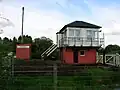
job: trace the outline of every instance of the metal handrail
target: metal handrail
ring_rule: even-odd
[[[47,54],[48,57],[53,51],[57,49],[57,44],[56,46],[52,51]]]
[[[44,56],[45,53],[48,57],[56,48],[57,50],[57,45],[55,44],[51,46],[41,55],[41,57],[45,57]]]
[[[56,44],[52,44],[49,48],[44,51],[41,55],[42,56],[50,49]]]
[[[55,45],[47,51],[46,54],[48,53],[58,45]]]

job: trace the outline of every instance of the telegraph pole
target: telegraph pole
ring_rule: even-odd
[[[24,21],[24,7],[22,7],[22,25],[21,38],[21,43],[23,43],[24,42],[23,37],[23,33]]]

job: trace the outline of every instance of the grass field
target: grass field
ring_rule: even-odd
[[[91,68],[84,68],[77,66],[76,65],[74,69],[73,66],[69,65],[64,65],[68,67],[65,67],[61,69],[64,72],[62,76],[58,76],[57,81],[57,90],[114,90],[113,88],[117,87],[116,86],[116,84],[118,88],[120,85],[120,70],[118,71],[116,71],[100,68],[95,67]],[[5,75],[4,73],[2,76],[0,72],[0,90],[55,90],[54,87],[54,78],[51,74],[51,76],[33,75],[35,76],[21,75],[14,76],[12,79],[10,76],[11,74],[6,75],[6,74],[7,73],[11,72],[11,68],[7,68],[3,69],[2,67],[0,69],[2,72],[6,70],[6,71]],[[23,60],[22,62],[16,61],[18,62],[14,64],[17,66],[21,66],[21,67],[17,68],[21,70],[23,66],[40,66],[39,67],[38,71],[39,70],[40,72],[41,68],[45,68],[42,66],[46,66],[53,65],[53,61],[52,63],[48,62],[43,62],[45,63],[40,62],[36,62],[36,61],[28,63],[26,64]],[[70,71],[66,71],[69,69],[72,70],[74,74],[70,76],[65,76],[65,73],[67,73]],[[1,79],[1,77],[3,77],[5,76],[4,80]],[[31,68],[27,69],[25,67],[26,71],[29,70]],[[8,67],[8,64],[4,63],[3,65],[7,65]],[[10,80],[8,80],[8,77],[10,77]],[[32,69],[35,70],[36,68]],[[53,70],[53,68],[50,69]],[[16,67],[14,68],[17,69]],[[41,69],[44,70],[46,69]],[[73,71],[75,70],[76,72]],[[2,64],[0,65],[2,66]],[[22,66],[20,65],[24,65]]]
[[[46,76],[32,77],[24,76],[20,76],[22,77],[16,77],[14,81],[14,84],[10,85],[10,83],[8,87],[9,89],[10,90],[51,90],[55,89],[53,87],[54,83],[53,82],[53,78],[51,76],[47,76],[46,78]],[[84,81],[75,80],[77,79],[76,77],[78,76],[75,77],[68,76],[70,77],[62,76],[60,76],[62,77],[58,77],[58,85],[57,83],[58,90],[84,90],[82,89],[89,90],[87,89],[92,90],[106,90],[106,88],[110,90],[110,88],[105,86],[101,86],[96,84],[97,85],[86,85],[90,83],[89,79],[88,81],[83,80],[85,81],[83,82]]]
[[[57,90],[115,90],[112,88],[116,87],[114,86],[117,82],[117,84],[120,84],[120,79],[119,74],[116,74],[112,72],[106,70],[98,69],[94,68],[96,69],[88,69],[88,71],[87,72],[79,73],[81,74],[77,73],[75,74],[77,75],[71,76],[58,76],[57,83],[58,81],[57,86]],[[13,80],[14,81],[11,85],[10,83],[7,87],[9,88],[6,90],[54,90],[54,81],[53,76],[29,76],[21,75],[23,76],[19,75],[21,76],[15,76]]]

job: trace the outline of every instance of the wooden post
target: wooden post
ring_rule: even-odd
[[[103,64],[105,64],[105,50],[103,50]]]
[[[53,68],[53,72],[54,84],[54,90],[57,90],[57,65],[58,64],[54,63]]]
[[[14,60],[12,56],[11,60],[12,58],[12,77],[14,77]]]
[[[10,72],[10,78],[12,82],[10,83],[14,83],[14,79],[13,81],[14,75],[14,63],[13,56],[14,55],[10,56],[9,60],[10,58],[10,69],[11,67]]]

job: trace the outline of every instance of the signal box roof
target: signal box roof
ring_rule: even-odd
[[[58,32],[57,31],[57,35],[58,33],[62,33],[67,27],[71,27],[80,28],[97,28],[95,29],[103,28],[101,26],[97,26],[97,25],[86,22],[82,21],[75,21],[73,22],[72,22],[66,25]]]

